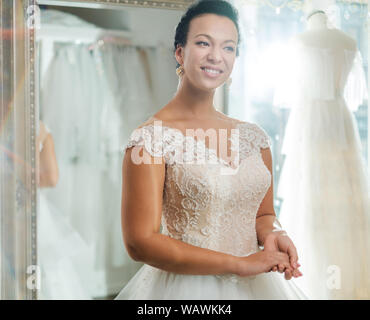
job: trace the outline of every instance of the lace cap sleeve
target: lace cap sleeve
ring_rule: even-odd
[[[160,125],[156,125],[152,124],[146,125],[142,127],[137,128],[132,132],[128,142],[124,147],[123,152],[125,153],[128,148],[135,146],[143,146],[150,155],[154,157],[163,157],[166,163],[171,163],[175,161],[175,157],[178,152],[177,147],[182,144],[182,135],[179,133],[173,132],[166,127]]]
[[[259,148],[267,148],[271,147],[272,144],[271,139],[264,129],[258,125],[254,123],[251,124],[251,129],[254,134],[254,145]]]
[[[150,155],[154,157],[163,157],[164,153],[163,152],[163,142],[161,138],[157,133],[153,125],[148,125],[142,127],[136,128],[131,134],[127,144],[124,146],[123,150],[124,154],[128,148],[136,146],[143,146]]]

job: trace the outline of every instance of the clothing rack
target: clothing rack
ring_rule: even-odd
[[[74,41],[82,43],[91,43],[100,39],[101,37],[110,36],[123,39],[130,41],[131,35],[129,31],[122,30],[118,30],[95,28],[73,27],[62,26],[58,26],[50,24],[44,24],[41,28],[37,30],[36,35],[36,40],[48,39],[52,39],[59,42],[72,42]]]
[[[49,25],[43,25],[36,33],[36,41],[45,40],[53,41],[55,43],[64,43],[89,44],[88,50],[93,50],[94,48],[102,46],[107,43],[114,43],[139,48],[155,48],[159,46],[143,46],[134,44],[131,39],[131,35],[130,31],[95,28],[84,28],[72,27]]]

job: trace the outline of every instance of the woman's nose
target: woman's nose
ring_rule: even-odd
[[[220,62],[221,60],[221,54],[218,49],[211,49],[208,55],[208,59],[215,63]]]

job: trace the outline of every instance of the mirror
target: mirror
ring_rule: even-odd
[[[113,9],[101,8],[40,5],[40,27],[36,37],[38,85],[39,89],[40,149],[40,174],[38,220],[38,255],[41,274],[40,299],[96,299],[113,297],[135,273],[142,264],[134,261],[129,257],[123,244],[120,218],[122,147],[127,141],[132,130],[151,116],[174,95],[178,83],[172,46],[174,30],[184,11],[178,10],[122,7]]]

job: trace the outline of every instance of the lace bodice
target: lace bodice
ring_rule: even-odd
[[[193,245],[239,256],[245,256],[259,251],[258,247],[255,223],[257,211],[271,183],[271,174],[265,165],[261,156],[260,148],[268,148],[271,144],[270,138],[263,129],[256,124],[245,122],[238,122],[230,139],[232,150],[239,150],[238,162],[229,163],[217,155],[216,150],[206,147],[204,141],[183,134],[179,129],[158,125],[154,122],[134,130],[124,150],[133,146],[144,146],[145,150],[155,157],[160,157],[164,160],[166,169],[163,195],[161,233]]]

